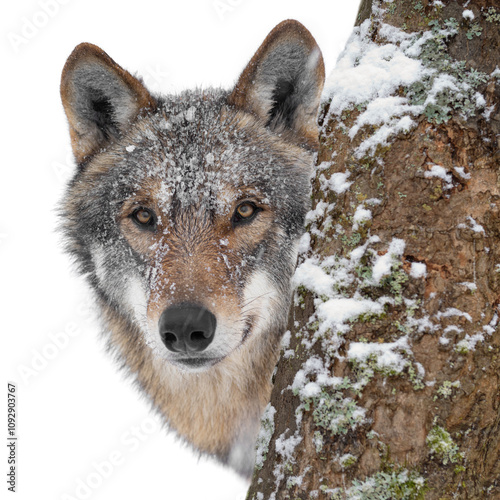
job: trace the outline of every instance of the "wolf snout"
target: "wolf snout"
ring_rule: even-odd
[[[180,353],[187,353],[187,354],[204,351],[213,340],[216,327],[216,317],[210,311],[203,307],[194,304],[184,303],[166,308],[159,319],[159,332],[162,340],[165,345],[170,351]]]

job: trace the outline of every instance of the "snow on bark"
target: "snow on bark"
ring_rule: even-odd
[[[446,498],[466,492],[474,499],[500,494],[500,432],[498,372],[500,368],[500,249],[499,240],[500,189],[497,144],[500,135],[498,70],[495,58],[481,51],[486,40],[498,48],[500,37],[493,13],[473,0],[464,9],[457,2],[374,1],[355,29],[325,86],[318,165],[313,183],[313,207],[307,218],[308,232],[301,241],[299,261],[294,280],[297,288],[289,324],[290,333],[276,375],[272,403],[276,409],[275,430],[263,468],[254,478],[248,498]]]

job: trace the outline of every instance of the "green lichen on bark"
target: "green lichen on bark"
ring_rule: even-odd
[[[460,452],[458,447],[454,442],[448,431],[439,426],[435,425],[429,433],[426,440],[432,455],[436,457],[445,465],[451,463],[453,464],[464,461],[464,454]]]

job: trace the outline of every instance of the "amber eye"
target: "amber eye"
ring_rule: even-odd
[[[153,211],[149,209],[141,207],[135,210],[131,215],[131,217],[136,224],[143,228],[153,229],[156,223],[156,219]]]
[[[248,222],[252,220],[255,216],[261,209],[257,207],[254,203],[248,202],[244,202],[237,207],[235,212],[233,216],[233,224]]]
[[[236,211],[238,215],[245,219],[249,218],[253,215],[255,211],[255,207],[249,203],[244,203],[237,207]]]

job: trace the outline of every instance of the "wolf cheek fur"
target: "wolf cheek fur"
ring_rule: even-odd
[[[62,73],[61,92],[78,169],[69,186],[61,207],[61,223],[67,248],[94,291],[101,311],[110,349],[129,371],[171,429],[202,453],[211,454],[247,477],[251,474],[260,417],[270,395],[272,374],[286,322],[291,292],[290,281],[295,266],[297,245],[309,204],[309,179],[317,138],[316,117],[324,79],[322,55],[312,35],[297,21],[283,21],[268,35],[230,92],[212,89],[185,92],[175,96],[152,95],[141,83],[96,46],[81,43],[70,56]]]

